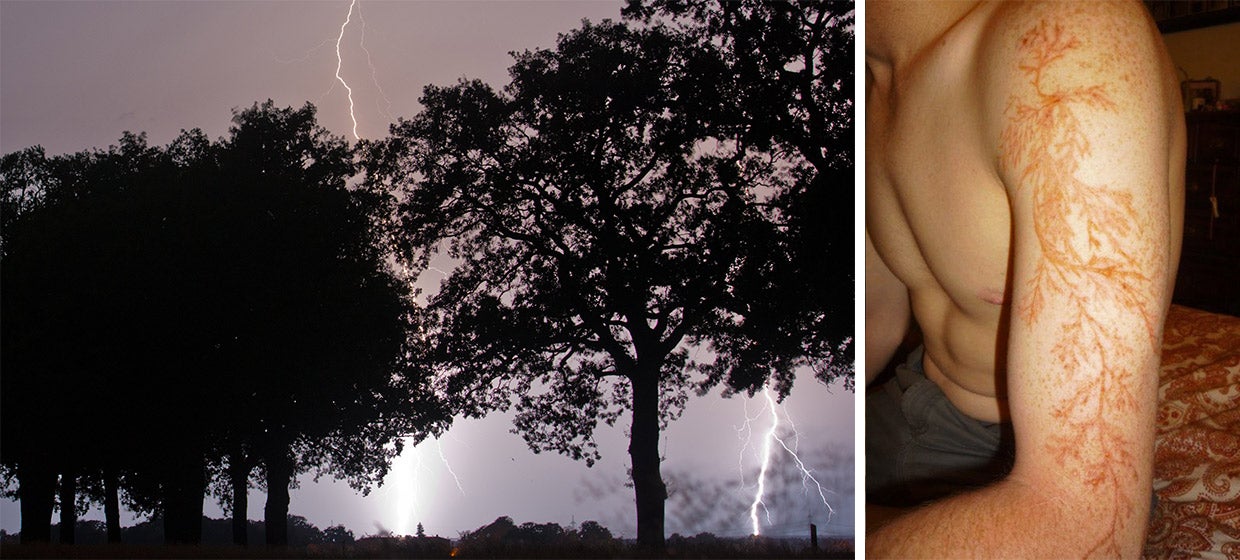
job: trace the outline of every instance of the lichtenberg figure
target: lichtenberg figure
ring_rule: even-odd
[[[1113,313],[1131,314],[1148,328],[1149,342],[1157,346],[1157,326],[1150,299],[1151,278],[1143,271],[1154,270],[1149,257],[1134,253],[1141,232],[1131,194],[1109,185],[1089,184],[1078,178],[1081,162],[1091,154],[1090,138],[1083,129],[1078,110],[1113,113],[1117,110],[1103,85],[1064,87],[1043,75],[1081,43],[1056,24],[1041,23],[1020,37],[1023,58],[1019,68],[1028,78],[1033,93],[1013,95],[1006,109],[1010,121],[1001,136],[1002,164],[1020,177],[1019,189],[1032,189],[1033,225],[1041,257],[1015,313],[1028,325],[1058,317],[1061,334],[1053,348],[1053,360],[1066,371],[1091,376],[1076,393],[1055,406],[1054,417],[1069,427],[1075,436],[1053,438],[1048,449],[1065,467],[1070,465],[1079,479],[1096,488],[1111,488],[1116,505],[1108,532],[1086,554],[1120,555],[1115,535],[1134,506],[1121,481],[1137,479],[1136,458],[1118,420],[1140,407],[1126,381],[1139,375],[1129,357],[1136,354],[1131,335],[1115,325]],[[1065,315],[1043,316],[1049,298],[1058,298]]]

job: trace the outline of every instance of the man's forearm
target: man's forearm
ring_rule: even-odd
[[[1082,557],[1099,539],[1096,525],[1083,519],[1098,512],[1069,508],[1068,502],[1018,479],[1010,478],[989,487],[952,497],[912,510],[866,535],[866,556],[872,558],[948,557],[1039,558]],[[1137,524],[1143,529],[1121,537],[1125,558],[1139,555],[1145,524]]]

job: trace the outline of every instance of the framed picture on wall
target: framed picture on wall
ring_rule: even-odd
[[[1183,98],[1186,111],[1210,110],[1215,108],[1220,96],[1220,80],[1207,78],[1200,80],[1189,80],[1182,82]]]

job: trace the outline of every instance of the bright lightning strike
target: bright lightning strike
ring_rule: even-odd
[[[761,534],[761,522],[760,509],[765,515],[767,523],[771,523],[771,514],[765,502],[767,487],[767,477],[775,452],[776,443],[793,459],[802,476],[802,485],[808,493],[811,481],[828,511],[828,520],[835,513],[827,498],[825,490],[799,456],[796,449],[799,438],[799,433],[786,409],[778,406],[769,388],[764,388],[763,393],[765,405],[755,416],[750,416],[746,405],[746,416],[743,425],[737,430],[739,436],[746,440],[742,453],[749,448],[749,440],[752,435],[752,423],[769,412],[770,420],[769,428],[763,433],[760,454],[761,461],[756,488],[749,510],[752,535],[756,536]],[[779,435],[781,427],[786,427],[794,438],[791,446]],[[742,485],[744,485],[742,460]],[[781,409],[783,413],[782,419],[780,413]]]
[[[423,486],[428,477],[434,478],[435,474],[430,466],[426,464],[423,451],[427,449],[426,442],[407,448],[398,461],[408,461],[408,478],[402,478],[397,484],[398,503],[396,505],[397,529],[409,530],[417,517],[427,512],[418,507],[420,502],[425,506],[427,501],[435,501],[439,485]],[[436,453],[445,470],[452,479],[461,495],[465,494],[461,480],[450,463],[438,438],[432,438]],[[399,467],[403,470],[407,467]]]
[[[337,66],[335,74],[336,79],[344,86],[347,91],[347,95],[349,102],[349,112],[352,123],[352,133],[355,139],[361,139],[356,130],[358,125],[354,111],[354,102],[352,94],[352,89],[341,75],[343,60],[341,54],[341,43],[343,39],[346,27],[349,25],[357,0],[352,0],[345,20],[340,27],[340,33],[336,41],[336,48]]]
[[[760,523],[758,515],[759,505],[767,512],[768,523],[770,519],[770,515],[763,501],[765,495],[766,475],[770,464],[772,447],[772,440],[775,439],[778,426],[778,415],[772,414],[773,421],[763,440],[762,449],[762,460],[757,483],[757,489],[750,510],[750,517],[753,535],[760,535]],[[763,390],[772,411],[774,411],[773,403],[768,390]]]

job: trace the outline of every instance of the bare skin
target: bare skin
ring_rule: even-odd
[[[926,374],[964,414],[983,421],[1011,421],[1016,435],[1017,461],[1009,478],[983,490],[948,498],[894,520],[867,536],[867,556],[1137,556],[1144,533],[1152,473],[1153,422],[1159,345],[1178,258],[1183,209],[1184,133],[1176,79],[1157,32],[1139,4],[1068,3],[872,2],[867,5],[866,271],[867,309],[867,382],[890,358],[912,316],[924,334]]]

